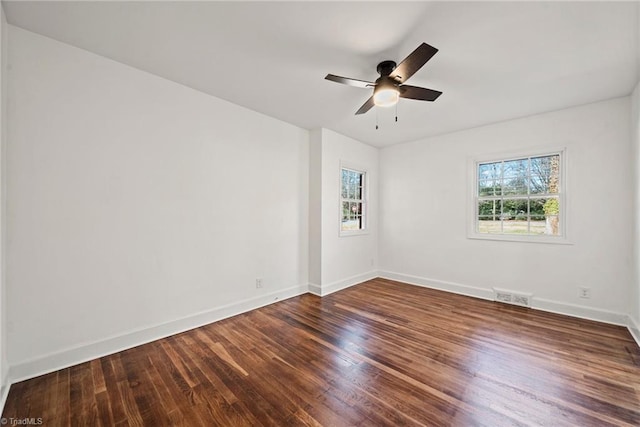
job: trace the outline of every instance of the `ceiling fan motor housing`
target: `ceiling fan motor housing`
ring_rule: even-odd
[[[382,62],[378,64],[377,68],[377,72],[382,76],[387,76],[391,74],[396,67],[396,62],[389,60]]]

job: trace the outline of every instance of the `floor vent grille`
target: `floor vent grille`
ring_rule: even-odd
[[[526,307],[531,307],[532,294],[513,291],[501,289],[493,288],[494,292],[494,300],[499,302],[511,304]]]

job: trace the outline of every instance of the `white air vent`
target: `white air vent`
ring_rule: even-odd
[[[527,307],[531,307],[531,302],[532,294],[513,291],[495,288],[493,288],[494,292],[494,300],[500,302],[521,306]]]
[[[496,291],[495,294],[495,300],[501,302],[511,303],[512,301],[512,294],[498,291]]]

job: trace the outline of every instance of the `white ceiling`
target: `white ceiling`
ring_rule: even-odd
[[[375,146],[384,146],[514,118],[630,94],[637,81],[639,56],[638,3],[632,2],[275,2],[57,2],[2,1],[9,23],[96,53],[307,129],[325,127]],[[407,83],[439,90],[444,94],[433,103],[401,99],[398,109],[399,123],[393,122],[393,107],[357,116],[353,114],[370,95],[368,91],[323,80],[327,73],[367,80],[376,80],[376,65],[384,59],[401,60],[423,41],[441,50]],[[374,129],[377,114],[381,129]]]

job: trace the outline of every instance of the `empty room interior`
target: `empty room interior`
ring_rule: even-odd
[[[275,426],[639,426],[640,418],[640,2],[376,2],[2,1],[0,11],[0,203],[0,402],[3,424],[66,426],[130,425]]]

